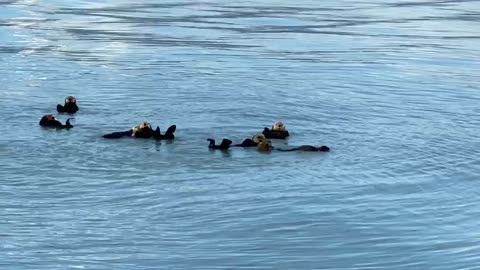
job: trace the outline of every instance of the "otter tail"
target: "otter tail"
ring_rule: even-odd
[[[65,128],[73,128],[73,125],[71,125],[70,120],[75,118],[68,118],[66,122]]]

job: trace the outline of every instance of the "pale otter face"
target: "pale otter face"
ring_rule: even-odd
[[[278,131],[284,131],[286,130],[285,126],[282,122],[278,122],[274,124],[273,129],[273,130]]]
[[[257,150],[263,152],[267,152],[272,150],[272,145],[270,140],[265,140],[261,142],[260,142],[257,147]]]
[[[76,103],[76,98],[72,96],[68,96],[65,100],[65,103]]]
[[[145,121],[143,122],[142,123],[138,125],[133,127],[132,130],[133,131],[132,136],[134,136],[136,132],[140,132],[146,129],[150,129],[151,131],[152,127],[151,129],[151,124],[149,122]]]
[[[266,137],[262,134],[256,134],[258,135],[254,135],[252,138],[253,141],[258,144],[259,143],[266,140]]]
[[[139,130],[148,129],[152,129],[151,126],[151,124],[149,122],[145,121],[141,123],[138,127]]]
[[[147,129],[152,129],[150,123],[146,121],[143,122],[136,126],[131,129],[135,132],[137,132]]]
[[[52,115],[50,114],[48,115],[44,115],[41,119],[40,123],[44,123],[52,121],[56,120],[54,119],[56,118]]]

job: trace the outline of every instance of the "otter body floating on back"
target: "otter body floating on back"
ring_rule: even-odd
[[[266,140],[265,136],[262,134],[256,134],[258,135],[254,135],[251,139],[249,138],[246,139],[240,144],[233,145],[233,146],[238,147],[257,147],[260,142]]]
[[[296,151],[315,152],[329,152],[330,148],[326,146],[320,146],[320,147],[309,145],[303,145],[289,149],[275,149],[272,145],[270,140],[267,140],[260,142],[257,147],[257,150],[261,152],[269,152],[274,149],[278,151],[284,151],[282,152],[292,151]]]
[[[330,150],[330,148],[326,146],[320,146],[320,147],[309,145],[304,145],[296,147],[289,149],[277,149],[275,150],[287,152],[288,151],[298,151],[315,152],[329,152]]]
[[[56,118],[52,115],[50,114],[48,115],[44,115],[41,119],[39,123],[40,126],[49,128],[64,129],[69,129],[74,127],[70,124],[70,119],[74,119],[72,118],[68,118],[65,125],[62,124],[62,123],[55,119]]]
[[[285,138],[289,137],[289,133],[285,126],[282,122],[278,122],[274,124],[271,129],[270,129],[266,127],[264,128],[263,133],[264,136],[269,139],[287,139]]]
[[[246,139],[240,144],[233,145],[232,147],[257,147],[259,143],[267,139],[265,137],[263,134],[256,134],[258,135],[254,135],[251,139],[249,138]],[[209,149],[215,149],[226,150],[230,148],[232,143],[232,141],[228,139],[223,139],[220,145],[216,145],[214,139],[210,138],[206,140],[209,141]]]
[[[76,113],[79,109],[76,103],[76,98],[72,96],[68,96],[65,100],[65,102],[63,106],[59,104],[57,106],[57,111],[60,113]]]
[[[289,149],[277,149],[273,147],[270,140],[261,135],[255,135],[251,139],[247,139],[241,144],[234,145],[234,146],[249,147],[256,147],[259,152],[267,153],[273,151],[271,150],[276,150],[284,152],[293,151],[318,152],[329,152],[330,148],[326,146],[318,146],[320,147],[309,145],[303,145]],[[232,141],[228,139],[223,139],[220,145],[216,145],[214,139],[207,139],[210,143],[208,147],[211,149],[215,149],[226,150],[230,148]]]
[[[139,125],[134,127],[131,129],[126,131],[116,132],[111,133],[103,135],[104,138],[112,139],[116,139],[124,137],[147,138],[151,138],[157,140],[174,140],[174,133],[176,130],[176,125],[170,126],[165,133],[166,134],[161,134],[160,129],[158,126],[154,131],[151,126],[148,122],[145,121]]]

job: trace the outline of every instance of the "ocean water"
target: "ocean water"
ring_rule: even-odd
[[[480,269],[480,159],[480,1],[425,0],[223,1],[30,0],[0,0],[0,211],[0,270],[36,269],[299,269],[437,269]],[[208,151],[206,138],[228,138],[238,143],[278,121],[283,121],[292,135],[287,141],[273,141],[276,148],[306,144],[330,146],[331,153],[280,152],[260,153],[253,149],[232,149],[228,152]],[[130,139],[104,140],[101,134],[129,129],[145,119],[164,130],[171,124],[177,124],[176,139],[171,142]],[[70,130],[44,130],[37,124],[42,115],[53,113],[63,122],[69,116],[57,114],[55,108],[67,95],[76,95],[80,109]]]

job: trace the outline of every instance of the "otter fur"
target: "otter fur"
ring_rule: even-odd
[[[282,122],[276,122],[272,127],[271,129],[265,127],[262,133],[268,139],[286,139],[288,136],[289,138],[289,133],[285,126]]]
[[[260,152],[269,152],[273,149],[272,144],[270,140],[264,140],[266,141],[262,141],[258,144],[257,149]]]
[[[330,150],[330,148],[326,146],[320,146],[320,147],[309,145],[303,145],[289,149],[276,149],[279,151],[285,151],[283,152],[292,151],[297,151],[314,152],[329,152]]]
[[[143,120],[143,122],[129,130],[125,131],[115,132],[103,135],[103,138],[116,139],[128,136],[128,137],[141,138],[151,138],[157,140],[172,140],[175,138],[174,133],[176,130],[176,125],[171,125],[163,135],[160,131],[160,128],[158,127],[154,130],[149,122]]]
[[[76,102],[77,102],[76,98],[72,96],[69,96],[65,98],[65,102],[63,106],[59,104],[57,106],[57,111],[60,113],[72,113],[70,114],[76,113],[79,109]]]
[[[70,124],[70,119],[74,119],[72,118],[68,118],[65,125],[63,125],[60,121],[56,120],[54,116],[50,114],[46,115],[44,115],[41,119],[39,123],[40,126],[49,128],[64,129],[69,129],[74,127]]]
[[[251,140],[250,138],[245,139],[241,144],[237,144],[233,146],[242,147],[256,147],[262,141],[266,140],[266,137],[262,134],[257,134],[253,136],[252,136]]]

